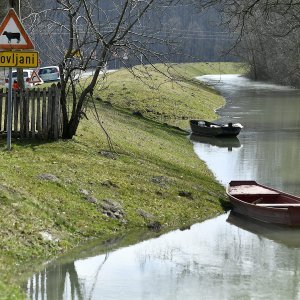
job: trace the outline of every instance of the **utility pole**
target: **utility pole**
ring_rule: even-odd
[[[20,0],[9,0],[9,4],[10,8],[16,9],[14,10],[18,13],[19,8]]]

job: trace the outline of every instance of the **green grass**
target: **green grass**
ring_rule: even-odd
[[[186,129],[189,128],[188,119],[206,119],[211,120],[217,117],[214,110],[224,104],[224,99],[216,92],[193,78],[202,74],[227,73],[234,73],[241,72],[242,66],[238,64],[226,63],[199,63],[195,64],[172,65],[168,67],[161,65],[149,66],[145,68],[136,67],[131,73],[126,69],[108,75],[107,83],[105,87],[99,86],[98,95],[96,90],[95,95],[104,101],[108,101],[114,106],[125,108],[134,111],[140,112],[143,116],[173,125]]]
[[[192,78],[203,75],[222,74],[245,74],[247,70],[247,66],[245,64],[241,63],[221,62],[217,62],[213,63],[205,62],[206,63],[200,62],[202,63],[191,63],[179,64],[175,66],[175,70],[180,74],[186,77],[187,78]]]
[[[187,117],[215,118],[214,110],[225,102],[216,92],[193,81],[194,76],[198,71],[191,65],[173,67],[170,72],[173,79],[168,79],[148,68],[148,73],[143,84],[127,71],[123,70],[110,75],[107,80],[107,88],[97,90],[96,97],[104,101],[96,101],[101,124],[107,131],[114,147],[114,152],[108,147],[107,138],[90,110],[87,119],[83,119],[76,137],[72,140],[45,143],[34,141],[13,141],[13,149],[9,152],[5,150],[5,140],[0,141],[0,162],[0,250],[0,299],[23,299],[17,287],[32,269],[28,264],[33,260],[41,260],[56,256],[85,242],[96,238],[107,239],[140,228],[146,228],[150,221],[160,222],[164,230],[170,230],[215,216],[223,212],[222,203],[227,200],[223,189],[206,166],[195,154],[185,132],[169,125],[176,125],[187,128]],[[104,215],[101,204],[106,199],[118,202],[124,213],[123,220],[113,219]],[[41,179],[40,174],[51,174],[58,178],[54,181]],[[137,212],[141,210],[152,215],[150,220],[144,218]],[[42,237],[44,233],[52,234],[53,240],[46,240]],[[133,110],[141,112],[144,118],[132,115]],[[197,65],[200,71],[202,65]]]

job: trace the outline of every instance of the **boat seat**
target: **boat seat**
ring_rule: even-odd
[[[300,203],[257,203],[256,205],[258,206],[265,207],[300,207]]]

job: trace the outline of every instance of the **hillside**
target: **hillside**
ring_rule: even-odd
[[[125,69],[108,75],[104,86],[99,84],[94,100],[87,112],[87,118],[83,119],[77,135],[73,140],[44,143],[29,140],[25,141],[14,140],[12,152],[5,151],[5,140],[1,140],[0,163],[0,203],[1,207],[0,230],[0,274],[0,291],[1,299],[23,299],[17,287],[35,267],[32,263],[52,258],[87,241],[97,238],[105,240],[139,228],[145,228],[165,231],[184,226],[210,218],[222,213],[226,198],[223,187],[215,180],[213,175],[196,155],[185,131],[169,125],[175,125],[187,130],[188,117],[215,118],[214,110],[225,102],[216,92],[193,80],[196,74],[225,72],[230,73],[237,72],[235,64],[190,64],[176,66],[168,73],[173,75],[167,80],[161,73],[154,73],[150,69],[143,83]],[[148,79],[156,83],[155,87],[151,84],[146,84]],[[161,71],[162,66],[157,66]]]

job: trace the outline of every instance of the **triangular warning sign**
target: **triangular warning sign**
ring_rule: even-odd
[[[30,82],[35,84],[40,83],[42,84],[43,82],[42,78],[38,75],[36,71],[33,71],[30,79]]]
[[[0,49],[34,49],[34,45],[26,32],[17,15],[14,9],[10,9],[0,26]]]

